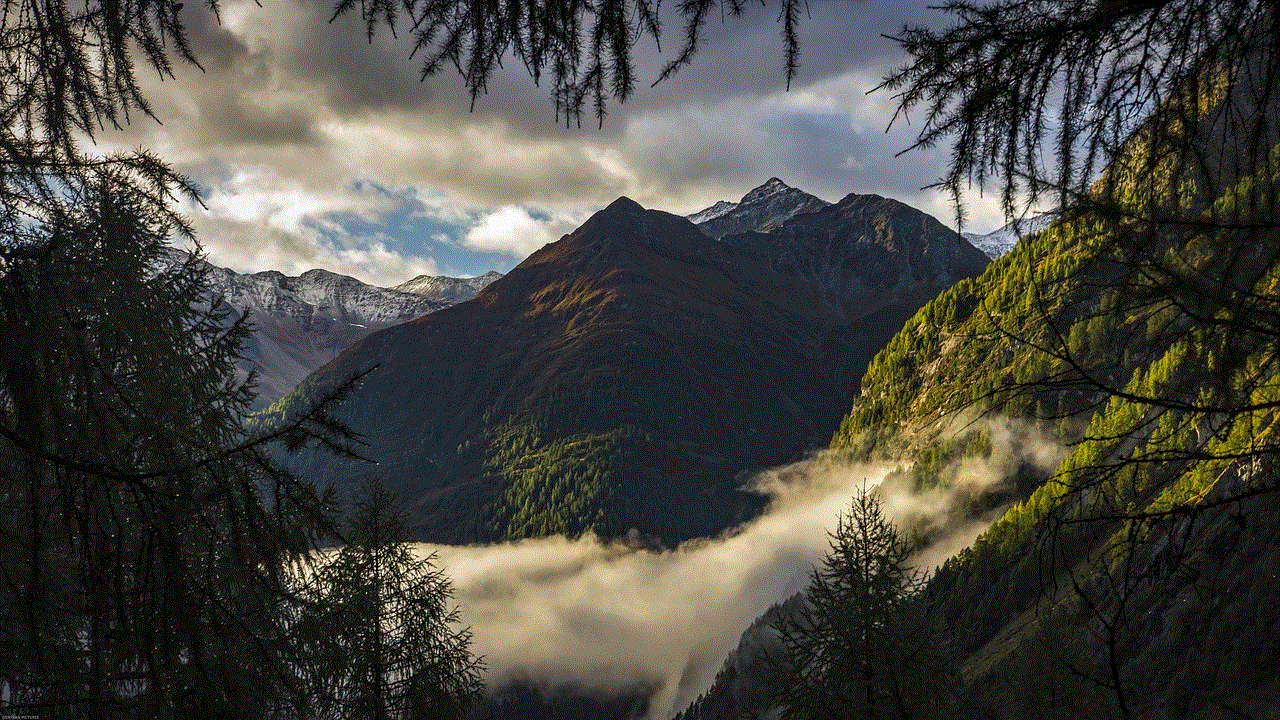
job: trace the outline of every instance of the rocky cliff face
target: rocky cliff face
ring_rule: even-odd
[[[471,298],[500,274],[492,272],[475,278],[420,276],[394,289],[381,288],[341,275],[316,268],[294,278],[273,270],[245,275],[206,263],[210,292],[231,309],[231,320],[247,312],[254,329],[243,347],[242,371],[256,370],[259,395],[255,407],[265,407],[284,395],[306,376],[329,361],[354,342],[374,332]],[[175,250],[175,258],[186,253]]]
[[[849,322],[903,303],[911,305],[922,304],[960,279],[979,275],[990,260],[936,219],[898,201],[874,195],[850,194],[839,202],[811,212],[798,212],[764,231],[752,231],[720,238],[737,253],[745,254],[778,273],[806,280],[818,289],[824,301]]]
[[[277,271],[243,274],[209,265],[210,289],[238,314],[247,312],[254,329],[244,346],[242,368],[257,370],[258,392],[257,407],[265,407],[284,395],[311,372],[330,360],[352,343],[372,332],[445,307],[447,303],[429,297],[370,286],[353,278],[321,270],[311,270],[297,277],[288,277]]]

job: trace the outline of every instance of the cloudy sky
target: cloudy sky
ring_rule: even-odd
[[[394,285],[421,273],[463,275],[507,270],[545,243],[555,240],[621,194],[649,207],[683,214],[741,196],[773,175],[832,202],[851,192],[893,196],[950,221],[945,197],[920,188],[942,175],[945,149],[894,157],[912,139],[913,127],[902,123],[885,132],[894,104],[888,93],[866,94],[902,57],[893,43],[880,36],[903,25],[942,22],[921,0],[812,0],[801,24],[802,55],[800,72],[787,91],[776,7],[753,10],[741,18],[713,19],[698,57],[672,80],[648,87],[680,38],[681,27],[671,21],[664,30],[663,55],[646,39],[636,47],[641,73],[636,93],[625,105],[613,105],[601,128],[590,118],[571,130],[557,122],[547,87],[536,87],[517,62],[500,71],[473,109],[459,76],[448,72],[421,82],[409,45],[382,32],[369,44],[357,17],[328,22],[331,0],[225,0],[220,24],[197,2],[186,3],[192,43],[203,68],[178,67],[176,79],[142,78],[159,123],[138,119],[123,131],[98,137],[99,148],[147,146],[193,178],[203,190],[206,207],[189,209],[200,240],[214,263],[242,271],[277,269],[293,275],[318,266],[382,285]],[[995,201],[973,198],[968,230],[985,231],[1003,224]]]

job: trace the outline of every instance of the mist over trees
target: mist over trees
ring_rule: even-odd
[[[298,663],[311,672],[308,682],[317,701],[313,717],[387,719],[428,717],[445,720],[465,718],[482,696],[481,663],[469,653],[470,631],[460,626],[459,610],[451,606],[451,585],[430,558],[420,558],[408,544],[403,514],[395,508],[395,497],[375,479],[368,479],[357,496],[346,524],[345,545],[318,561],[313,572],[302,580],[303,609],[292,629],[304,658]]]
[[[1222,615],[1205,620],[1206,636],[1217,637],[1234,621],[1242,643],[1258,643],[1265,629],[1238,616],[1227,568],[1241,567],[1230,547],[1257,547],[1275,534],[1277,480],[1275,426],[1280,215],[1277,200],[1280,159],[1278,19],[1273,4],[1243,0],[1221,3],[1176,0],[1161,2],[949,2],[956,23],[942,31],[907,27],[898,38],[910,58],[881,88],[898,92],[900,115],[924,116],[915,148],[946,142],[953,148],[949,172],[937,182],[957,201],[970,185],[1000,193],[1011,215],[1044,197],[1066,209],[1058,224],[1030,239],[990,277],[942,297],[931,314],[938,333],[962,330],[1008,364],[967,384],[943,383],[928,390],[937,410],[976,408],[1033,417],[1073,444],[1073,452],[1053,477],[998,522],[969,554],[943,568],[935,583],[953,593],[952,622],[1039,607],[1042,655],[1023,662],[1057,664],[1059,671],[1032,681],[1010,660],[994,673],[1010,684],[968,697],[989,712],[1067,712],[1064,696],[1079,700],[1102,691],[1105,712],[1124,718],[1150,711],[1152,702],[1185,702],[1184,711],[1253,713],[1276,702],[1263,682],[1234,701],[1219,697],[1232,678],[1201,682],[1182,671],[1163,671],[1178,684],[1153,681],[1158,654],[1143,645],[1182,627],[1148,622],[1154,612],[1176,617],[1171,596],[1221,597]],[[1275,654],[1265,641],[1243,655],[1214,641],[1215,663],[1235,667],[1253,654]],[[997,577],[1010,584],[1005,600],[985,598],[983,611],[963,608]],[[879,412],[869,401],[854,413],[866,422]],[[1252,560],[1265,567],[1275,559],[1264,552]],[[1275,584],[1264,577],[1252,593]]]
[[[406,555],[380,494],[373,491],[345,531],[327,494],[278,468],[265,448],[274,441],[356,453],[353,434],[324,414],[330,396],[274,428],[245,427],[252,386],[235,379],[234,362],[245,326],[223,323],[194,263],[169,262],[168,239],[190,237],[174,201],[198,198],[192,183],[147,151],[100,156],[84,148],[102,128],[152,116],[136,80],[139,68],[171,78],[174,62],[194,62],[177,2],[17,0],[0,7],[0,113],[0,542],[0,698],[5,710],[49,717],[281,717],[354,711],[380,717],[462,713],[478,692],[477,670],[439,574]],[[954,598],[940,610],[963,650],[974,650],[991,623],[1036,609],[1039,590],[1058,582],[1072,598],[1048,609],[1037,639],[1053,652],[1005,657],[1000,693],[959,697],[977,715],[1075,712],[1070,698],[1106,698],[1104,714],[1137,715],[1151,617],[1204,623],[1216,648],[1255,610],[1274,604],[1274,574],[1243,582],[1250,558],[1275,559],[1277,353],[1280,347],[1279,64],[1275,5],[1257,0],[999,0],[946,4],[956,23],[944,31],[905,27],[898,40],[910,57],[882,86],[924,117],[916,148],[951,143],[953,161],[939,184],[958,200],[970,184],[1000,193],[1011,215],[1045,197],[1062,207],[1062,221],[1005,263],[1007,285],[1022,284],[1018,308],[955,302],[971,282],[928,312],[987,319],[986,337],[1028,349],[1015,370],[968,378],[940,406],[997,408],[1060,424],[1075,448],[1060,474],[1012,510],[975,549],[939,570],[929,588]],[[534,78],[549,77],[554,105],[568,122],[628,98],[636,81],[631,52],[639,37],[660,37],[656,2],[623,0],[493,3],[341,0],[333,17],[359,11],[368,31],[407,31],[428,75],[452,66],[475,98],[505,55],[517,57]],[[908,708],[892,691],[934,692],[894,675],[894,632],[915,617],[898,600],[916,596],[899,537],[876,524],[876,509],[862,496],[836,530],[833,552],[811,586],[809,611],[783,630],[794,668],[815,668],[788,701],[804,716]],[[742,12],[743,0],[681,2],[684,43],[659,80],[688,65],[713,14]],[[1250,602],[1201,618],[1159,604],[1162,587],[1212,593],[1218,577]],[[799,0],[778,3],[788,76],[797,68]],[[328,564],[312,566],[317,546],[348,531],[350,544]],[[385,637],[382,618],[405,619],[402,636]],[[881,421],[893,411],[863,406],[854,416]],[[1177,709],[1196,702],[1188,689],[1168,700]],[[853,620],[845,640],[833,641],[837,621]],[[1055,633],[1076,625],[1089,630],[1086,640]],[[1194,690],[1197,674],[1181,668],[1179,678]],[[906,346],[900,357],[941,350]],[[362,660],[340,668],[339,654]]]
[[[1066,442],[1072,451],[1054,474],[1029,476],[1012,506],[975,544],[934,572],[925,589],[938,598],[939,623],[964,662],[964,680],[947,716],[976,717],[1271,717],[1280,705],[1280,691],[1269,669],[1280,652],[1267,599],[1260,618],[1253,602],[1276,594],[1277,507],[1276,383],[1280,136],[1276,8],[1261,2],[1032,2],[946,3],[954,22],[946,29],[906,28],[897,36],[909,59],[880,89],[898,93],[900,123],[909,117],[921,127],[914,150],[948,144],[953,162],[935,187],[952,192],[961,219],[965,191],[997,192],[1014,218],[1040,200],[1065,208],[1057,224],[1031,236],[977,279],[959,283],[924,308],[871,364],[860,397],[832,445],[854,457],[892,459],[905,451],[916,484],[939,481],[938,468],[958,458],[989,452],[993,439],[979,427],[942,438],[939,421],[961,410],[1028,418]],[[709,693],[688,717],[766,710]]]
[[[948,666],[946,633],[930,625],[927,598],[922,593],[925,575],[909,564],[918,548],[887,519],[875,491],[864,487],[854,494],[848,511],[840,516],[831,537],[831,548],[820,568],[815,568],[797,611],[781,614],[775,626],[784,651],[774,660],[775,675],[769,679],[782,705],[782,717],[802,720],[831,717],[866,718],[930,717],[947,704],[951,670]]]

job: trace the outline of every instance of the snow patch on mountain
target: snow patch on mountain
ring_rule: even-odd
[[[689,221],[697,225],[722,216],[738,207],[738,203],[726,201],[718,201],[714,205],[696,213],[686,216]]]
[[[311,329],[334,322],[347,324],[382,325],[398,323],[444,307],[448,303],[431,297],[368,285],[354,278],[319,269],[310,270],[297,277],[287,276],[277,271],[243,274],[210,265],[209,277],[211,289],[237,310],[247,309],[255,315],[265,314],[299,321],[304,328]]]
[[[686,217],[708,236],[716,239],[752,230],[765,232],[800,214],[819,211],[831,204],[791,186],[775,177],[758,187],[751,190],[737,203],[721,201],[710,207]]]
[[[461,302],[475,296],[478,292],[498,278],[502,277],[501,273],[491,271],[480,276],[460,278],[443,276],[421,275],[394,287],[393,290],[425,296],[441,302],[452,303]]]
[[[1021,237],[1039,232],[1050,226],[1057,219],[1058,213],[1054,210],[1012,222],[992,232],[982,234],[965,232],[961,234],[972,244],[993,260],[998,258],[1011,250]]]
[[[246,315],[253,329],[241,349],[240,369],[245,375],[256,370],[259,395],[255,407],[265,407],[289,391],[307,375],[333,359],[353,343],[374,332],[469,299],[502,274],[491,272],[475,278],[420,276],[395,288],[374,287],[351,277],[320,269],[310,270],[295,278],[274,270],[244,274],[204,262],[210,293],[230,311],[229,322]],[[188,252],[173,249],[168,260],[175,264],[187,260]]]

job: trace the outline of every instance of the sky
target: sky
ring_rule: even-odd
[[[694,62],[655,88],[649,86],[682,37],[677,17],[666,23],[662,53],[646,38],[635,47],[641,78],[627,103],[611,105],[601,128],[588,116],[578,128],[557,123],[548,87],[537,87],[518,62],[499,70],[473,108],[461,77],[449,71],[423,80],[409,44],[380,31],[370,43],[357,17],[329,22],[331,0],[224,0],[220,23],[199,3],[187,2],[184,12],[199,67],[178,64],[173,79],[139,73],[156,119],[142,118],[95,138],[101,151],[147,147],[197,182],[205,205],[185,208],[202,246],[213,263],[245,273],[273,269],[293,275],[318,267],[388,287],[422,274],[475,275],[491,270],[506,272],[539,247],[571,231],[593,213],[623,194],[646,207],[687,215],[721,200],[735,200],[773,176],[831,202],[851,193],[874,193],[903,200],[954,226],[947,198],[924,187],[945,173],[946,148],[896,155],[909,145],[919,127],[902,121],[886,131],[896,105],[890,92],[866,93],[904,59],[896,45],[881,34],[896,32],[904,23],[938,25],[946,20],[920,0],[811,0],[800,22],[801,68],[787,90],[777,7],[754,8],[742,17],[713,18]],[[996,197],[973,195],[965,230],[984,232],[1004,224]]]

